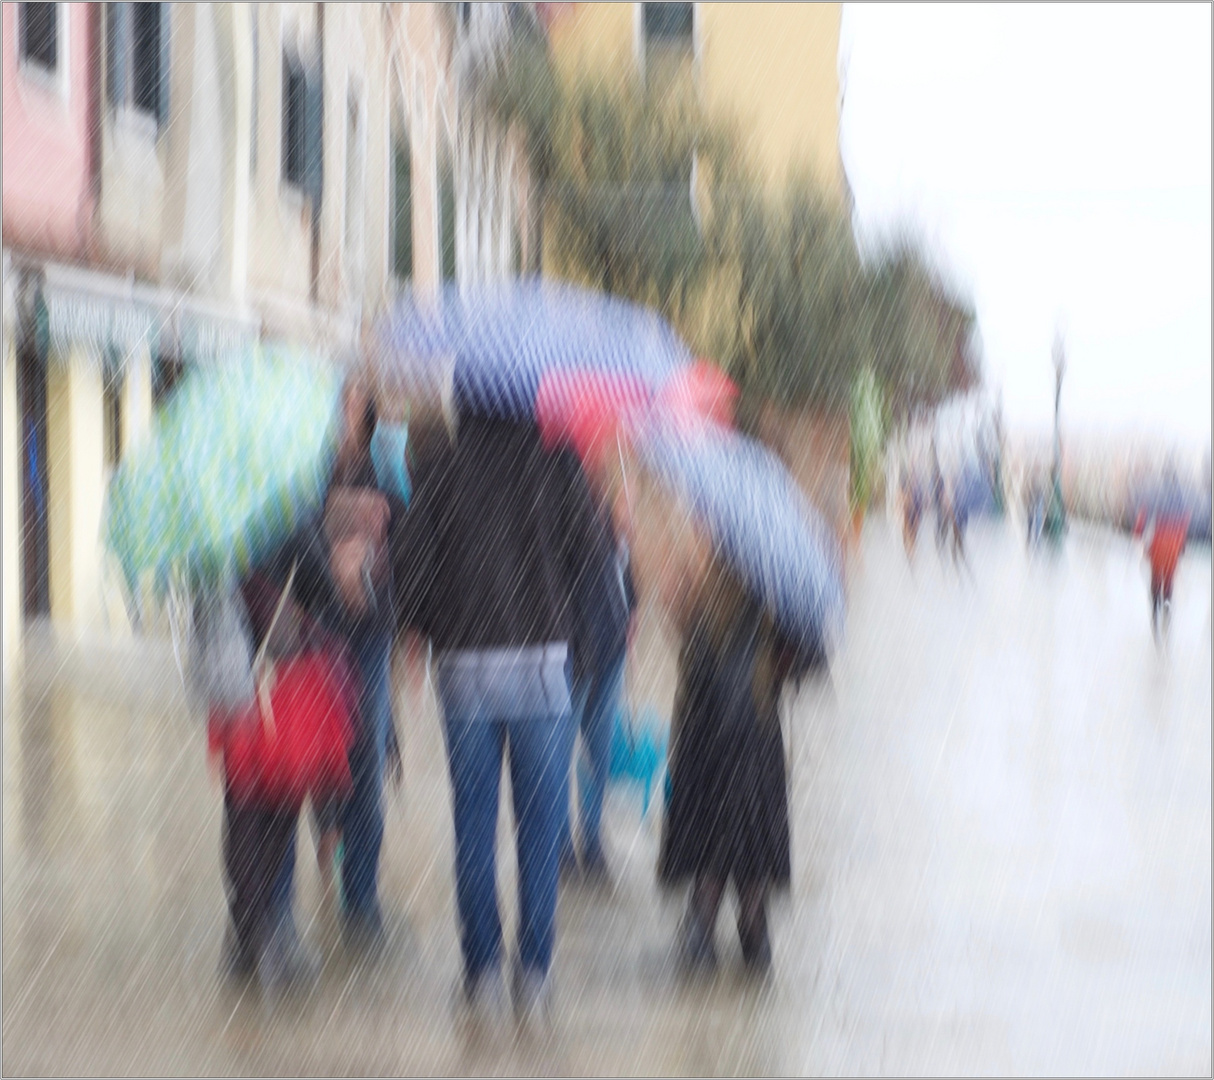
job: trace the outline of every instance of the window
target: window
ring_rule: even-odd
[[[106,373],[103,389],[103,425],[104,459],[106,467],[111,470],[117,468],[121,458],[121,381],[117,373]]]
[[[642,58],[647,76],[655,64],[663,67],[694,58],[694,3],[643,3],[641,7],[642,21],[641,31],[643,36]]]
[[[282,175],[285,182],[298,188],[319,204],[321,193],[322,131],[322,90],[318,71],[308,70],[298,56],[285,52],[283,57],[282,106]]]
[[[283,179],[299,187],[304,187],[306,156],[306,126],[305,121],[306,99],[306,78],[302,64],[291,56],[284,56],[283,71]]]
[[[690,3],[643,3],[644,28],[647,44],[673,44],[690,46],[692,39],[694,5]]]
[[[413,238],[411,153],[407,131],[398,130],[393,133],[392,146],[392,222],[391,245],[392,270],[395,277],[403,281],[411,278],[413,273]]]
[[[439,194],[440,268],[442,281],[453,281],[456,277],[457,270],[456,247],[456,203],[454,179],[450,148],[441,155],[438,167]]]
[[[169,113],[169,64],[171,44],[170,3],[108,3],[106,7],[106,65],[108,100],[113,106],[126,106],[153,116],[161,126],[167,124]]]
[[[58,3],[22,3],[18,5],[19,25],[20,61],[38,66],[49,72],[55,72],[58,62]]]

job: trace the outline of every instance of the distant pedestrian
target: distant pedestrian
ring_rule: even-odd
[[[965,533],[968,521],[968,504],[961,483],[958,481],[953,484],[947,503],[951,538],[951,553],[955,563],[966,563],[965,550]]]
[[[917,477],[909,471],[903,477],[901,494],[902,504],[904,545],[908,558],[913,555],[923,511],[923,493]]]
[[[1153,525],[1147,551],[1151,567],[1150,593],[1152,629],[1157,639],[1166,632],[1169,624],[1175,572],[1187,541],[1190,513],[1173,470],[1165,482],[1164,489],[1153,509],[1140,511],[1134,535],[1144,535],[1149,525]]]

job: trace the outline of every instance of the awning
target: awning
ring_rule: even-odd
[[[72,268],[46,266],[35,300],[35,327],[39,351],[51,363],[67,363],[70,357],[101,365],[108,372],[120,373],[146,348],[153,360],[168,355],[188,364],[208,362],[255,343],[261,335],[261,319],[235,308],[219,307],[174,292]]]
[[[131,358],[145,346],[153,356],[159,352],[165,320],[160,312],[150,306],[68,291],[42,289],[35,299],[36,332],[39,351],[53,362],[66,363],[71,356],[79,355],[102,364],[107,369],[125,369]]]

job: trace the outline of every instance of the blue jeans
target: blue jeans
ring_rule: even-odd
[[[508,743],[519,868],[519,962],[524,969],[547,974],[554,946],[558,872],[558,840],[568,801],[568,777],[574,729],[569,711],[505,721],[459,711],[439,682],[452,791],[456,855],[456,887],[465,975],[470,980],[501,964],[502,936],[496,889],[495,847],[503,755]]]
[[[377,887],[378,866],[383,836],[382,786],[389,729],[392,723],[390,666],[392,635],[376,635],[356,645],[355,658],[362,681],[359,736],[350,756],[352,791],[338,811],[338,824],[342,831],[344,850],[341,868],[346,917],[352,920],[375,920],[379,918]],[[275,909],[285,914],[290,910],[296,852],[296,845],[292,841],[275,887]]]
[[[575,685],[573,698],[576,729],[581,731],[582,748],[589,766],[588,783],[580,787],[581,820],[580,825],[581,847],[584,858],[601,849],[601,819],[610,766],[613,729],[622,694],[626,654],[622,653]],[[562,860],[572,862],[574,855],[569,806],[567,799],[561,837]]]

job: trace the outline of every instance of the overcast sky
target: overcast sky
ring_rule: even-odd
[[[856,202],[857,229],[864,234],[909,226],[931,244],[977,304],[989,383],[1001,390],[1010,427],[1048,426],[1053,406],[1051,346],[1057,321],[1064,322],[1068,367],[1063,393],[1063,426],[1079,431],[1139,430],[1206,445],[1211,435],[1211,13],[1209,5],[845,5],[840,62],[843,83],[842,152]]]

